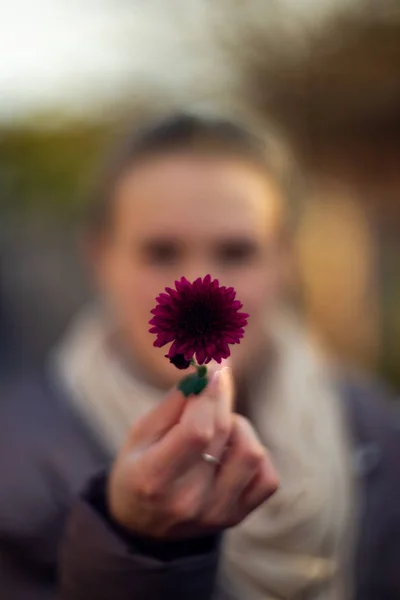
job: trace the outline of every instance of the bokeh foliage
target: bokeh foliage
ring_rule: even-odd
[[[54,129],[21,128],[4,130],[0,140],[1,169],[0,176],[2,191],[1,209],[27,215],[33,212],[40,211],[51,216],[63,216],[71,215],[81,208],[86,188],[112,134],[113,127],[108,124],[78,125]]]

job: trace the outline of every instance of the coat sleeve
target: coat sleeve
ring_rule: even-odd
[[[215,591],[218,560],[219,536],[213,536],[207,539],[168,543],[146,540],[132,536],[118,529],[108,515],[104,500],[105,477],[100,477],[92,481],[87,491],[73,508],[61,551],[60,570],[61,600],[164,600],[169,597],[178,600],[222,600],[223,595]]]

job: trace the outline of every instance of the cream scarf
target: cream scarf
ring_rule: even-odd
[[[233,596],[241,600],[348,600],[351,596],[350,568],[354,536],[354,485],[350,467],[350,450],[347,430],[341,410],[341,401],[329,383],[329,374],[312,346],[296,325],[281,322],[271,334],[277,357],[275,370],[251,394],[250,415],[280,474],[281,484],[279,491],[241,524],[225,535],[221,569]],[[99,314],[91,312],[80,316],[55,354],[57,366],[78,410],[97,432],[104,444],[115,454],[123,442],[131,424],[140,416],[161,401],[163,393],[142,382],[132,374],[108,342],[111,331]]]

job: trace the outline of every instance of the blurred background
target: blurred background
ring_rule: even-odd
[[[318,333],[328,348],[344,360],[378,375],[400,391],[400,4],[398,0],[213,0],[14,0],[10,3],[0,0],[0,305],[0,364],[4,372],[21,365],[39,366],[73,312],[90,294],[87,277],[78,258],[79,222],[92,175],[108,144],[125,125],[179,108],[210,110],[247,119],[262,130],[276,123],[288,139],[306,177],[305,192],[295,244],[301,273],[299,295],[308,325]]]

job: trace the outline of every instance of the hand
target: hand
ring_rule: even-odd
[[[216,372],[210,383],[201,395],[187,399],[177,390],[172,391],[161,404],[138,421],[134,426],[114,465],[109,479],[108,498],[110,512],[117,523],[137,534],[159,538],[175,538],[200,535],[236,525],[253,510],[275,492],[278,486],[278,478],[265,449],[259,441],[252,427],[246,419],[231,413],[233,389],[230,367]],[[202,453],[208,453],[221,461],[221,465],[205,462]]]

